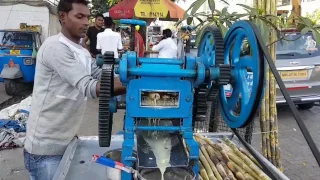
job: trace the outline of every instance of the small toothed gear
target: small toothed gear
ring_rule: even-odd
[[[114,62],[115,62],[114,58],[113,53],[108,52],[104,54],[104,63],[102,67],[102,71],[100,83],[99,107],[99,125],[98,123],[99,131],[99,146],[102,147],[110,147],[112,129],[113,119],[113,114],[110,110],[110,101],[113,96],[114,92]]]

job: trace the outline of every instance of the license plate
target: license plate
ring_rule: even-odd
[[[295,79],[308,78],[308,70],[298,70],[296,71],[281,71],[280,74],[282,79]]]
[[[20,50],[10,50],[10,55],[20,55]]]

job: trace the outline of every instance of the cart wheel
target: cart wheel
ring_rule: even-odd
[[[9,79],[5,79],[4,81],[6,94],[10,96],[15,96],[17,93],[17,88],[18,90],[17,85],[17,81],[15,80]]]

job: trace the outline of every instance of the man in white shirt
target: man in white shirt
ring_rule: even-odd
[[[164,30],[163,31],[163,40],[160,41],[158,45],[153,46],[152,51],[158,51],[159,53],[158,58],[177,58],[177,54],[178,54],[177,50],[177,46],[173,39],[172,38],[172,32],[170,29],[166,29]]]
[[[114,53],[114,58],[119,58],[119,54],[118,51],[123,49],[120,33],[114,32],[112,29],[113,25],[113,21],[111,17],[105,17],[104,21],[105,25],[105,30],[97,35],[97,47],[96,47],[99,52],[100,49],[101,53],[102,54],[103,54],[107,51],[113,51]]]

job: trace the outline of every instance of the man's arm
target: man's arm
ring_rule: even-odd
[[[97,66],[96,61],[92,60],[91,61],[91,76],[95,79],[100,80],[101,78],[102,69]]]
[[[163,48],[164,44],[164,41],[163,40],[158,43],[160,44],[155,45],[152,47],[152,51],[159,51]]]
[[[122,50],[123,48],[121,36],[119,33],[117,46],[118,50]]]
[[[97,96],[99,96],[100,90],[100,83],[102,71],[102,69],[97,66],[95,61],[92,61],[91,66],[92,67],[91,72],[93,78],[99,80],[99,82],[97,84]],[[121,95],[126,93],[126,87],[123,86],[119,78],[117,77],[115,77],[114,80],[114,95]]]
[[[58,42],[53,42],[46,45],[43,52],[42,63],[56,72],[57,72],[62,79],[63,80],[73,86],[82,94],[87,97],[92,98],[97,98],[96,88],[98,81],[91,76],[87,71],[85,67],[82,63],[75,59],[74,55],[71,49],[67,46],[62,43]]]
[[[114,94],[112,95],[116,96],[126,94],[126,87],[123,86],[119,78],[117,77],[118,78],[114,78]],[[97,96],[99,96],[100,92],[100,80],[97,84]]]
[[[97,43],[96,48],[97,52],[101,53],[101,49],[102,49],[100,41],[101,41],[101,37],[99,32],[97,35]]]

